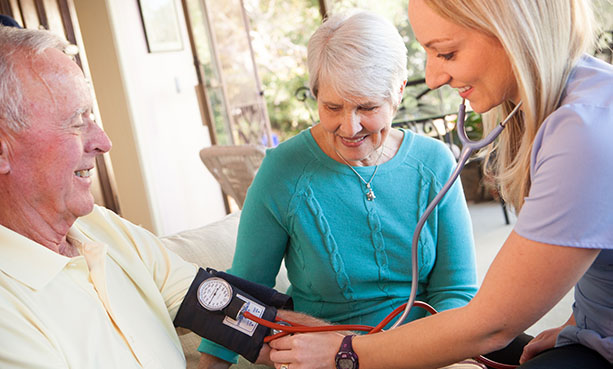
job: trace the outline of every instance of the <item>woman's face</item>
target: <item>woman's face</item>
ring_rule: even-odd
[[[362,166],[375,165],[379,154],[378,150],[386,139],[391,129],[391,124],[395,111],[389,101],[377,98],[351,97],[347,100],[341,96],[332,88],[325,84],[321,84],[318,93],[317,101],[320,120],[318,133],[321,139],[317,141],[327,155],[340,162],[344,162],[336,155],[336,151],[353,165]]]
[[[446,84],[458,90],[460,96],[470,101],[471,106],[476,112],[483,113],[508,100],[518,103],[519,99],[517,84],[507,55],[500,42],[495,38],[478,31],[456,24],[445,19],[436,13],[422,0],[410,0],[409,5],[409,17],[413,30],[418,42],[424,47],[427,56],[426,69],[426,82],[430,88],[434,89]]]

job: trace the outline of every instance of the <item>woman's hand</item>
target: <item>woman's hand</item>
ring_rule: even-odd
[[[524,347],[523,352],[520,358],[520,364],[526,362],[545,350],[554,347],[557,337],[561,331],[563,329],[567,326],[576,324],[572,314],[568,321],[560,327],[547,330],[543,331],[533,339]]]
[[[555,344],[557,336],[564,327],[555,328],[543,331],[534,338],[523,348],[523,352],[520,358],[520,365],[531,359],[543,351],[553,347]]]
[[[292,369],[334,369],[336,365],[335,362],[335,357],[341,345],[342,340],[344,336],[338,333],[330,332],[319,333],[297,334],[291,336],[287,336],[271,341],[270,345],[272,349],[270,353],[270,358],[274,363],[276,369],[280,368],[282,364],[288,365]]]

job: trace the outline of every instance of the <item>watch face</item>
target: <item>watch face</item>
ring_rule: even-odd
[[[348,357],[346,358],[339,358],[337,361],[337,369],[354,369],[354,361],[352,357]]]
[[[233,293],[230,284],[223,279],[216,277],[212,277],[203,281],[198,288],[197,297],[200,304],[209,311],[217,311],[226,307],[231,301]]]

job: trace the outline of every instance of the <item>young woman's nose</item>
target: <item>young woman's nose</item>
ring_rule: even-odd
[[[427,58],[426,62],[425,75],[426,82],[427,86],[431,89],[435,89],[449,83],[451,77],[448,73],[444,71],[440,62],[435,58]]]

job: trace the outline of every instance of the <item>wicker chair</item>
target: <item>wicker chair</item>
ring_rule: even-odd
[[[240,209],[242,208],[245,198],[247,190],[253,179],[265,155],[265,148],[260,146],[250,145],[240,145],[236,146],[214,146],[203,148],[200,152],[200,158],[205,165],[219,183],[223,192],[234,199]]]

